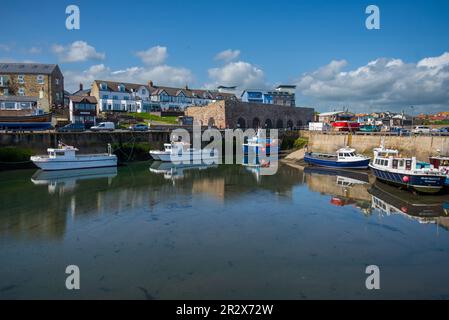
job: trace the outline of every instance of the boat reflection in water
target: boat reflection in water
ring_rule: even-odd
[[[76,189],[78,181],[87,180],[107,178],[108,180],[108,185],[110,185],[113,178],[117,176],[117,167],[105,167],[103,168],[81,169],[74,170],[54,171],[45,171],[39,170],[32,176],[31,181],[36,185],[48,185],[48,192],[51,194],[68,192],[72,192]]]
[[[446,198],[439,196],[424,196],[414,195],[381,182],[376,181],[371,187],[369,192],[372,196],[372,208],[382,214],[388,215],[392,215],[396,214],[405,215],[409,218],[415,219],[421,223],[437,223],[449,226],[449,217],[448,202],[444,202]]]
[[[219,166],[215,164],[211,165],[203,163],[197,164],[176,164],[169,162],[156,161],[151,164],[150,168],[150,172],[158,174],[163,174],[165,179],[174,181],[178,179],[184,179],[184,172],[188,170],[204,170],[210,168],[216,168]]]
[[[318,168],[312,168],[308,167],[303,171],[306,173],[307,183],[310,189],[314,191],[331,196],[330,204],[341,207],[350,205],[357,208],[366,215],[371,215],[375,213],[389,216],[397,214],[419,221],[421,223],[435,223],[449,229],[449,197],[442,195],[425,195],[413,194],[390,185],[377,181],[370,185],[368,174],[348,171],[336,171]]]
[[[370,197],[367,191],[369,184],[369,177],[367,173],[363,172],[347,170],[336,170],[317,167],[306,167],[304,171],[309,189],[323,194],[327,194],[332,197],[330,203],[335,206],[343,206],[352,205],[363,211],[368,210]]]

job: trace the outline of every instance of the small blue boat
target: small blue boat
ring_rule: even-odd
[[[276,139],[274,139],[263,137],[261,129],[259,129],[257,134],[255,137],[248,139],[248,141],[242,145],[243,149],[243,166],[257,167],[269,165],[266,161],[266,159],[260,159],[266,156],[266,157],[270,157],[278,159],[279,147],[279,141]]]
[[[341,148],[335,154],[313,153],[309,152],[304,155],[304,161],[310,165],[332,168],[349,169],[368,169],[370,158],[357,154],[355,149],[347,148]]]

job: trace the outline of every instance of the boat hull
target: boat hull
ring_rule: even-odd
[[[372,172],[375,177],[381,181],[388,183],[393,185],[415,190],[419,192],[426,193],[437,193],[443,189],[446,177],[442,176],[437,176],[414,174],[408,174],[393,172],[385,170],[381,170],[372,166],[370,166]]]
[[[117,157],[113,156],[99,156],[92,159],[79,157],[79,158],[72,160],[65,160],[53,159],[38,157],[31,157],[31,161],[38,167],[42,170],[45,171],[73,170],[78,169],[100,168],[109,167],[117,167]]]
[[[356,131],[360,129],[360,124],[356,122],[344,121],[336,121],[331,124],[333,130],[338,131]]]
[[[34,115],[14,116],[0,116],[0,123],[28,123],[51,122],[51,116],[50,112],[45,114],[39,115]]]
[[[310,154],[306,154],[304,158],[304,161],[310,165],[313,165],[323,167],[331,168],[350,169],[368,169],[370,159],[361,160],[357,161],[351,161],[345,162],[334,160],[329,160],[317,158],[313,156]]]
[[[46,130],[51,129],[52,125],[51,122],[2,122],[2,120],[0,120],[0,129],[13,130]]]
[[[211,161],[218,162],[219,157],[218,152],[214,152],[203,150],[204,151],[185,152],[179,155],[177,154],[173,154],[169,152],[157,151],[150,151],[150,155],[152,156],[154,160],[165,162],[182,163],[187,163],[199,161],[207,161],[207,162]]]

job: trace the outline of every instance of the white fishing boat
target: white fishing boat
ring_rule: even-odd
[[[77,155],[78,150],[77,148],[59,143],[58,148],[47,148],[48,155],[32,156],[30,159],[36,166],[45,171],[66,170],[109,167],[113,167],[117,166],[117,159],[116,155],[112,154],[111,146],[108,144],[108,153],[104,154],[89,154]]]
[[[219,155],[219,151],[216,149],[197,149],[191,148],[190,144],[181,141],[164,144],[164,151],[152,150],[151,149],[150,154],[154,160],[166,162],[181,163],[189,163],[195,161],[218,163]]]
[[[444,187],[445,177],[443,173],[428,163],[417,161],[416,157],[401,157],[398,150],[385,148],[382,143],[381,148],[374,148],[374,159],[370,166],[372,172],[377,179],[387,183],[425,193],[434,193],[438,192]]]

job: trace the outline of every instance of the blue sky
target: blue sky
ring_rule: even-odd
[[[150,79],[159,84],[212,88],[218,84],[237,84],[242,90],[246,87],[270,87],[280,83],[298,83],[298,105],[309,105],[323,111],[347,106],[355,110],[403,109],[413,104],[417,111],[449,110],[449,1],[357,1],[353,0],[333,1],[329,0],[299,1],[232,0],[222,1],[209,0],[181,1],[44,1],[3,1],[0,16],[3,25],[15,27],[0,37],[0,61],[31,61],[61,64],[68,90],[73,90],[81,80],[86,85],[95,78],[112,78],[124,81],[145,82]],[[65,28],[65,7],[70,4],[78,5],[81,12],[81,30],[70,31]],[[365,26],[365,8],[371,4],[378,5],[381,13],[381,30],[367,30]],[[221,56],[229,58],[218,59],[216,55],[225,50],[230,50]]]

